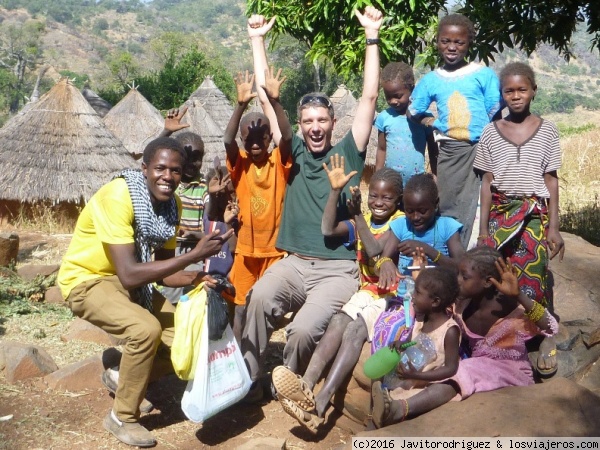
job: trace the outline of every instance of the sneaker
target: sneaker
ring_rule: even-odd
[[[112,368],[108,368],[102,373],[101,380],[103,384],[111,393],[115,394],[118,386],[118,371]],[[151,402],[144,398],[140,404],[139,409],[141,413],[147,413],[151,412],[155,408]]]
[[[112,410],[111,410],[105,418],[103,424],[105,429],[114,435],[119,440],[124,443],[132,446],[145,447],[150,447],[155,446],[157,442],[153,435],[145,428],[137,422],[129,423],[123,422],[118,419]]]

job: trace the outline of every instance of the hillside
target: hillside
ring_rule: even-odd
[[[46,64],[51,66],[41,84],[42,94],[63,72],[82,84],[86,79],[96,92],[120,88],[139,76],[161,70],[170,51],[181,54],[193,46],[197,46],[213,60],[219,61],[229,73],[251,68],[251,57],[245,31],[245,3],[237,0],[221,0],[217,2],[180,0],[127,1],[105,0],[93,2],[77,2],[73,0],[0,0],[0,37],[5,45],[9,27],[18,28],[36,22],[40,31],[37,43],[31,35],[29,48],[34,48],[36,53],[27,66],[24,81],[17,96],[6,90],[14,88],[1,83],[3,77],[0,73],[0,112],[16,102],[22,103],[30,96],[39,68]],[[528,59],[537,72],[540,93],[536,101],[543,112],[558,111],[562,107],[571,110],[578,104],[590,109],[600,109],[600,60],[597,53],[590,53],[590,36],[578,31],[573,40],[574,58],[568,63],[550,47],[543,45]],[[512,49],[496,57],[492,65],[496,70],[509,60],[527,60],[525,55]],[[279,51],[273,62],[280,66],[291,67],[289,51]]]

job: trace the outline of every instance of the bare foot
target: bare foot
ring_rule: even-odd
[[[537,361],[537,370],[541,377],[551,377],[557,372],[557,359],[556,355],[557,353],[555,339],[554,337],[545,337],[540,346]]]

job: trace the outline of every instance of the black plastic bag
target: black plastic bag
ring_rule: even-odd
[[[208,290],[208,318],[207,318],[209,338],[211,340],[217,340],[221,339],[226,328],[229,323],[227,302],[223,298],[221,294],[225,289],[234,290],[233,285],[224,276],[218,275],[213,275],[213,277],[218,283],[214,289],[210,288]]]

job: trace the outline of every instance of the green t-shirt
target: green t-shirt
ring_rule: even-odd
[[[309,151],[302,139],[294,135],[292,143],[292,155],[293,165],[288,179],[283,212],[277,242],[277,247],[287,251],[313,257],[346,260],[356,258],[355,250],[343,246],[347,238],[333,237],[324,237],[321,231],[322,216],[331,189],[327,174],[322,166],[324,162],[328,164],[331,156],[337,153],[345,158],[345,169],[347,173],[353,170],[359,171],[345,187],[338,203],[337,220],[345,220],[349,218],[346,202],[350,196],[349,187],[359,185],[364,165],[366,152],[359,152],[350,130],[339,143],[326,152],[314,154]]]

